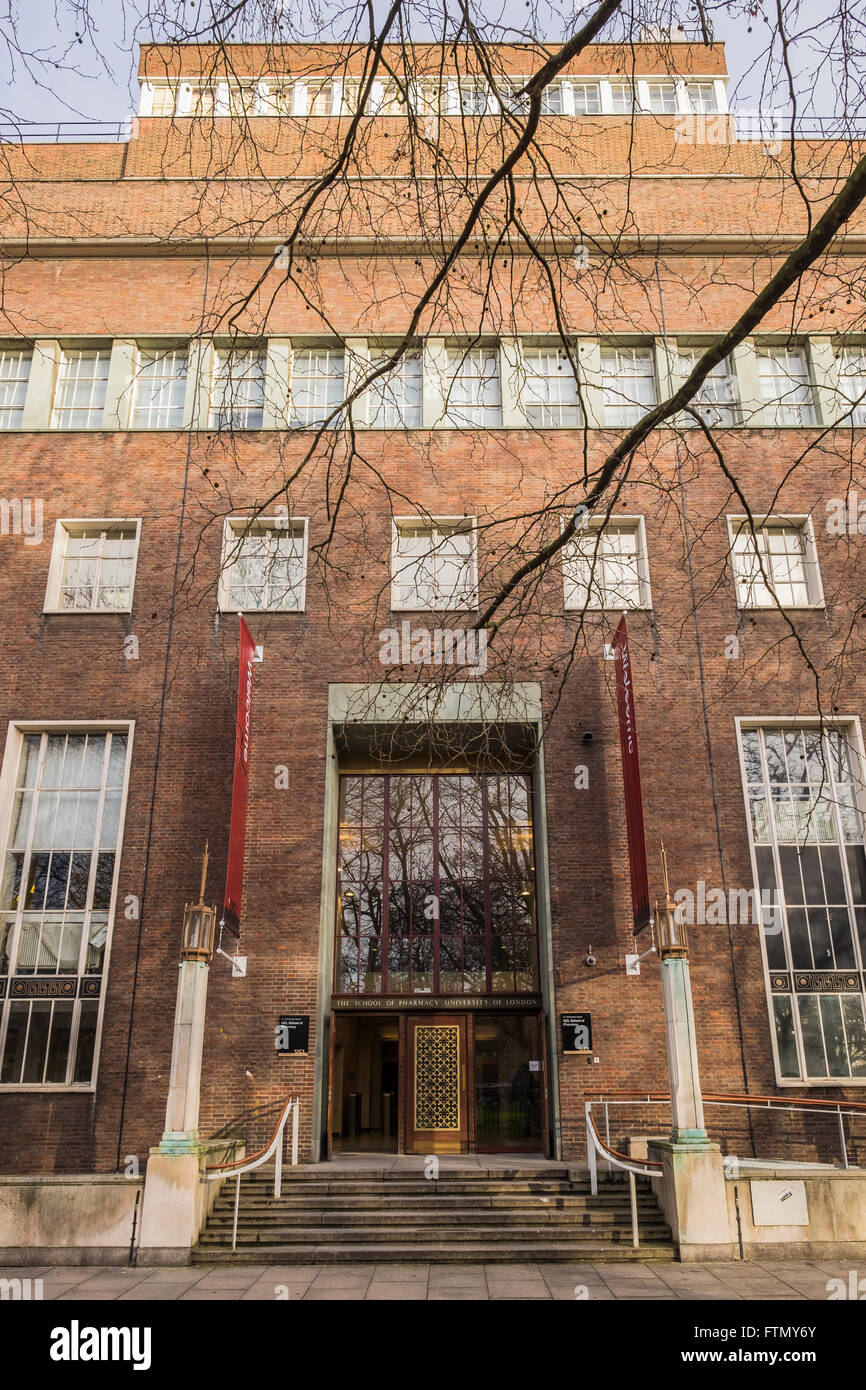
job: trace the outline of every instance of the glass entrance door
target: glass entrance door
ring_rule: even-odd
[[[474,1079],[476,1148],[477,1152],[526,1151],[539,1152],[543,1147],[543,1062],[540,1020],[537,1015],[512,1015],[496,1016],[478,1014],[474,1020]]]

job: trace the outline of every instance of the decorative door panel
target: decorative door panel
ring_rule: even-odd
[[[408,1019],[408,1087],[406,1125],[408,1151],[418,1153],[466,1153],[468,1146],[467,1060],[466,1017],[435,1016]]]

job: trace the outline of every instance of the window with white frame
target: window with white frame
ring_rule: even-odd
[[[62,350],[58,368],[51,422],[52,429],[77,429],[100,428],[103,423],[103,415],[109,371],[110,349]]]
[[[615,346],[602,348],[601,355],[605,424],[612,427],[628,426],[637,422],[646,411],[656,403],[656,388],[653,352],[651,348]]]
[[[418,428],[422,422],[422,354],[420,350],[410,350],[403,353],[395,366],[372,382],[368,390],[368,426],[373,429]],[[370,366],[376,368],[392,356],[386,349],[371,351]]]
[[[214,359],[210,420],[210,427],[223,429],[262,428],[263,417],[266,363],[266,354],[261,348],[216,349]]]
[[[309,115],[318,116],[329,116],[334,112],[333,83],[330,79],[318,81],[307,82],[307,107]]]
[[[88,732],[72,725],[68,730],[10,731],[3,781],[12,791],[0,892],[0,1000],[0,1083],[7,1085],[89,1086],[93,1079],[103,982],[114,901],[128,755],[129,729]]]
[[[598,83],[572,83],[574,115],[598,114],[601,110],[600,97],[600,89]]]
[[[170,345],[158,348],[142,348],[138,350],[137,364],[133,386],[132,429],[158,429],[179,428],[183,425],[188,366],[188,349],[186,345]]]
[[[307,553],[307,520],[303,518],[271,518],[228,518],[225,524],[220,582],[220,608],[224,611],[304,611]]]
[[[591,521],[584,529],[578,530],[563,549],[564,600],[566,609],[582,611],[586,608],[617,610],[643,609],[651,607],[647,552],[643,519],[631,516]]]
[[[498,101],[494,98],[494,109],[498,110],[500,106],[507,112],[514,114],[523,114],[527,112],[529,107],[529,96],[521,91],[524,85],[519,79],[512,81],[504,81],[496,83],[496,97]]]
[[[728,521],[737,603],[740,608],[794,608],[820,605],[822,601],[819,571],[810,518],[754,518],[754,531],[747,517],[729,517]]]
[[[98,612],[127,611],[131,610],[140,526],[140,521],[96,520],[65,520],[56,523],[45,603],[46,612]]]
[[[409,518],[395,520],[392,550],[392,610],[424,610],[471,609],[477,606],[474,518],[422,520]]]
[[[563,90],[561,82],[552,82],[545,86],[541,94],[541,115],[562,115],[564,110]]]
[[[727,358],[712,368],[690,403],[707,425],[724,427],[738,424],[740,420],[736,377],[731,359]],[[689,376],[704,352],[701,347],[680,347],[678,351],[679,373],[683,380]],[[695,419],[687,413],[681,417],[681,423],[685,426],[697,425]]]
[[[485,347],[459,347],[447,349],[445,421],[452,425],[495,427],[501,423],[501,414],[498,346]]]
[[[765,411],[772,424],[780,426],[802,426],[815,424],[812,389],[805,352],[802,348],[766,346],[757,348],[757,358],[762,400],[765,404]]]
[[[28,347],[0,348],[0,429],[15,429],[21,427],[25,400],[32,362],[32,350]]]
[[[215,113],[217,106],[217,90],[214,85],[208,82],[196,82],[184,85],[182,92],[182,100],[177,112],[199,117],[212,117]]]
[[[522,395],[523,409],[529,423],[537,427],[580,426],[582,421],[577,382],[572,364],[562,348],[553,347],[526,347],[523,354],[524,372]]]
[[[773,721],[757,727],[740,726],[745,799],[760,910],[752,915],[762,926],[770,1007],[780,1078],[802,1081],[866,1077],[866,852],[862,814],[863,770],[853,726],[823,728],[817,723],[786,725]]]
[[[858,426],[866,425],[866,345],[847,346],[840,351],[837,357],[838,378],[840,391],[845,400],[853,407],[848,418],[853,425]]]
[[[276,115],[283,116],[292,115],[294,108],[294,84],[290,82],[277,80],[268,80],[260,94],[260,112],[264,115]]]
[[[302,428],[322,425],[339,408],[344,396],[344,378],[345,360],[342,348],[317,347],[294,350],[292,360],[290,421],[293,427]],[[332,428],[339,424],[338,415],[328,421]]]
[[[646,89],[647,110],[652,113],[661,114],[675,114],[677,109],[675,86],[673,82],[657,81],[647,81]]]
[[[459,81],[458,87],[460,112],[465,115],[482,115],[487,114],[489,89],[486,79],[480,78],[464,78]]]
[[[152,93],[152,100],[151,115],[156,116],[171,116],[175,113],[176,96],[174,88],[166,84],[162,84],[153,86]]]
[[[610,89],[611,111],[615,114],[631,114],[634,109],[634,89],[631,83],[611,82]]]
[[[690,82],[686,84],[686,91],[689,105],[691,110],[696,113],[713,113],[717,111],[717,105],[715,87],[711,80],[706,82]]]

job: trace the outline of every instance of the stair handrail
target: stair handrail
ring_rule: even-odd
[[[639,1249],[639,1232],[635,1175],[662,1177],[663,1166],[660,1161],[635,1159],[614,1149],[600,1137],[592,1113],[592,1102],[587,1100],[585,1105],[587,1140],[587,1155],[590,1173],[591,1194],[598,1196],[597,1169],[597,1154],[604,1156],[609,1164],[625,1170],[628,1175],[631,1214],[632,1248]]]
[[[236,1186],[233,1225],[232,1252],[236,1249],[240,1188],[241,1178],[243,1174],[261,1166],[276,1153],[274,1189],[274,1197],[279,1198],[281,1194],[284,1131],[290,1112],[293,1116],[292,1131],[292,1166],[297,1166],[299,1145],[299,1097],[293,1096],[286,1101],[270,1143],[249,1157],[218,1165],[208,1165],[202,1176],[202,1181],[213,1181],[229,1177],[236,1177]]]

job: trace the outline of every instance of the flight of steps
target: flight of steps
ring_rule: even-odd
[[[567,1168],[441,1169],[438,1180],[425,1179],[422,1171],[325,1168],[319,1165],[284,1171],[281,1198],[273,1198],[273,1170],[261,1169],[242,1177],[236,1251],[231,1249],[235,1182],[224,1185],[192,1255],[194,1264],[270,1264],[511,1262],[670,1260],[676,1257],[670,1231],[646,1180],[638,1178],[639,1249],[633,1249],[628,1184],[624,1178],[600,1179],[598,1197],[591,1196],[588,1175]]]

